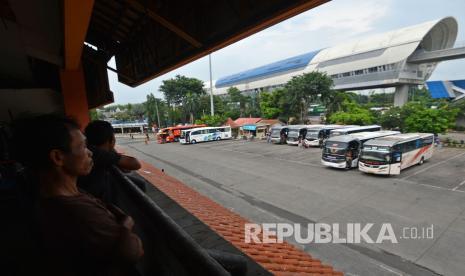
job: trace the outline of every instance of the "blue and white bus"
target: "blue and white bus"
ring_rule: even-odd
[[[220,127],[207,127],[195,128],[186,130],[182,130],[180,138],[180,144],[195,144],[199,142],[216,141],[227,139],[232,139],[231,126],[222,126]]]

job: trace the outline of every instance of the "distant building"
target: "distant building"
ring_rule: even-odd
[[[225,94],[228,88],[233,86],[245,93],[255,93],[266,90],[271,90],[281,87],[293,77],[307,72],[318,71],[327,73],[334,81],[335,89],[342,90],[356,90],[376,88],[396,87],[395,105],[403,105],[407,100],[409,85],[421,85],[431,76],[439,61],[464,57],[456,54],[452,55],[447,52],[439,56],[437,52],[452,48],[456,40],[458,29],[457,21],[452,17],[447,17],[442,19],[428,22],[396,30],[351,42],[341,44],[337,46],[314,51],[220,78],[215,83],[214,94]],[[433,58],[430,54],[436,54]]]

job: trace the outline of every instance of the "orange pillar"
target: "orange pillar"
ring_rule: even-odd
[[[64,39],[64,55],[65,59],[64,63],[65,67],[60,73],[61,85],[65,111],[66,115],[74,117],[80,124],[83,129],[89,122],[88,104],[87,100],[85,82],[81,61],[82,51],[94,4],[94,0],[64,0],[63,7]]]
[[[61,70],[60,75],[61,82],[62,92],[65,114],[72,117],[76,119],[83,129],[88,124],[90,120],[89,115],[88,106],[85,83],[84,74],[81,66],[76,70]]]

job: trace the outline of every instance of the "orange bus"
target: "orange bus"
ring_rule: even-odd
[[[205,127],[208,125],[202,124],[195,124],[193,125],[183,125],[171,127],[164,128],[160,130],[157,134],[157,139],[158,143],[164,143],[175,142],[179,141],[179,138],[182,130],[201,127]]]

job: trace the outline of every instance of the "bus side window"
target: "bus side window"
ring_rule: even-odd
[[[421,139],[422,141],[422,146],[431,145],[433,143],[434,137],[432,136],[430,137],[429,137]]]

